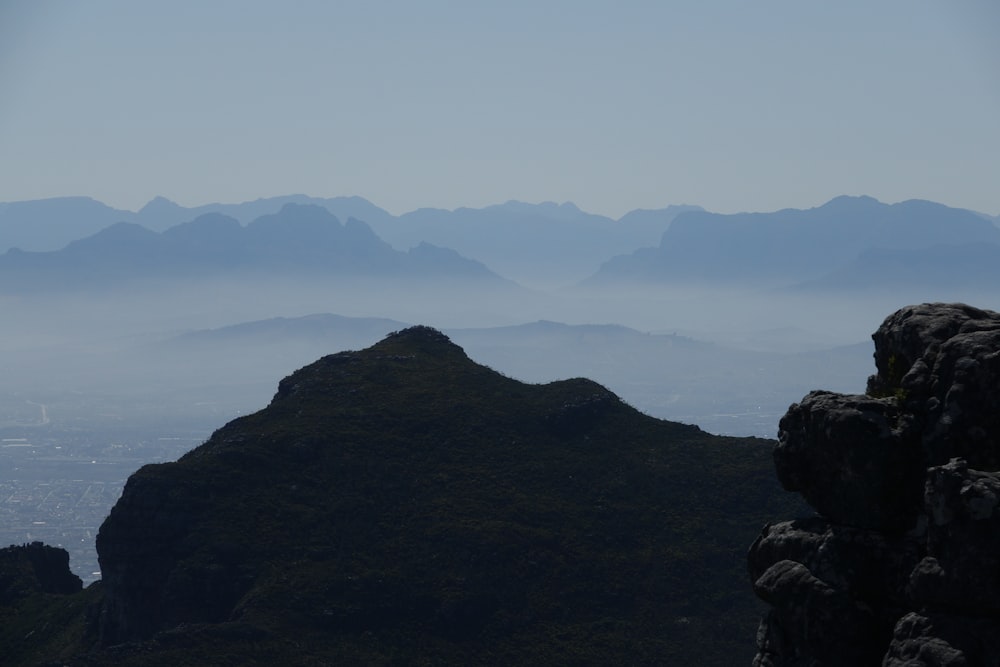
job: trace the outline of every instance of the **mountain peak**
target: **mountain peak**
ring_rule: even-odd
[[[156,196],[144,205],[138,212],[139,215],[147,214],[161,214],[167,212],[174,212],[183,208],[180,205],[162,196]]]
[[[841,195],[833,198],[818,208],[862,209],[880,206],[884,207],[888,205],[868,195]]]
[[[452,342],[448,336],[435,328],[423,325],[417,325],[388,334],[381,343],[375,345],[375,349],[386,347],[402,346],[411,348],[415,351],[450,352],[448,353],[461,352],[463,357],[465,354],[461,347]]]
[[[319,219],[337,219],[328,209],[317,204],[310,203],[288,202],[283,204],[278,214],[303,218],[307,217]]]
[[[367,349],[328,355],[284,378],[270,406],[222,426],[206,443],[172,463],[146,466],[132,476],[97,537],[104,597],[92,622],[101,646],[114,646],[193,629],[191,652],[245,651],[245,636],[259,637],[287,664],[302,664],[304,653],[295,647],[350,664],[374,664],[387,649],[407,663],[470,664],[486,654],[505,664],[559,664],[564,634],[578,653],[608,665],[627,654],[653,664],[664,650],[655,638],[677,631],[675,617],[696,616],[692,622],[726,626],[730,652],[742,646],[756,613],[739,572],[727,565],[717,572],[710,563],[727,562],[783,500],[767,473],[770,453],[762,441],[716,438],[694,427],[657,421],[634,410],[596,382],[577,378],[540,385],[522,383],[474,362],[444,334],[426,325],[397,330]],[[707,576],[723,577],[724,619],[701,592]],[[680,661],[692,664],[705,648],[692,646]],[[680,539],[696,558],[675,555]],[[710,477],[712,493],[705,493],[698,475]],[[216,635],[225,641],[221,650],[208,645]],[[371,646],[356,645],[355,638],[371,636]],[[711,532],[711,541],[690,537]]]
[[[491,208],[498,208],[522,214],[543,214],[551,216],[564,217],[577,217],[585,214],[573,203],[569,202],[558,203],[553,201],[545,201],[537,203],[531,203],[518,200],[509,200],[502,204]]]

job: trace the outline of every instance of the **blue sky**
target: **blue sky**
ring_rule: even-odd
[[[175,2],[0,0],[0,202],[81,194],[132,210],[159,194],[185,205],[296,193],[319,196],[360,195],[397,214],[423,206],[480,206],[509,200],[574,202],[583,209],[618,217],[629,210],[688,203],[723,212],[815,206],[838,194],[868,194],[888,202],[920,197],[1000,215],[1000,4],[991,0],[767,1],[419,1]]]

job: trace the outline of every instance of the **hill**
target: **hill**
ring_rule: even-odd
[[[229,423],[177,462],[145,466],[133,475],[97,537],[103,580],[78,593],[29,595],[6,608],[0,648],[17,665],[57,659],[69,664],[150,665],[223,664],[663,664],[729,665],[749,659],[758,609],[745,582],[744,549],[765,521],[802,508],[776,487],[768,440],[713,437],[695,427],[659,421],[637,412],[601,386],[581,378],[540,385],[523,384],[471,361],[459,347],[435,330],[417,326],[394,334],[366,350],[327,356],[283,379],[268,408]]]

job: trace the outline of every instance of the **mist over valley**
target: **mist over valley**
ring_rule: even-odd
[[[634,212],[615,222],[568,205],[510,203],[478,210],[437,211],[426,209],[395,217],[360,198],[284,198],[187,210],[159,198],[130,216],[85,199],[11,203],[0,209],[0,237],[11,243],[32,230],[34,249],[8,248],[0,257],[0,301],[4,314],[0,392],[0,455],[9,475],[3,482],[4,542],[41,540],[70,549],[73,569],[88,582],[98,576],[92,538],[129,474],[146,462],[174,460],[234,417],[255,412],[269,402],[279,379],[329,353],[371,346],[390,333],[418,323],[439,328],[474,359],[512,378],[535,383],[575,377],[592,378],[644,413],[726,435],[774,437],[780,415],[813,387],[856,393],[873,370],[870,334],[886,314],[911,302],[946,300],[998,307],[998,227],[980,215],[925,202],[886,205],[869,198],[841,198],[811,210],[724,216],[687,206]],[[106,224],[90,234],[71,238],[75,219],[83,230]]]

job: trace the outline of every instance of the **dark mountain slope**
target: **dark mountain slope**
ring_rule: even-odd
[[[103,596],[87,635],[96,652],[71,664],[181,665],[186,664],[734,664],[748,659],[758,608],[745,588],[744,552],[763,521],[795,510],[773,480],[768,441],[713,437],[693,427],[655,420],[637,412],[591,380],[575,379],[543,385],[525,385],[474,363],[441,333],[421,326],[392,335],[367,350],[327,356],[284,379],[268,408],[230,423],[176,463],[148,465],[133,475],[98,536]]]

